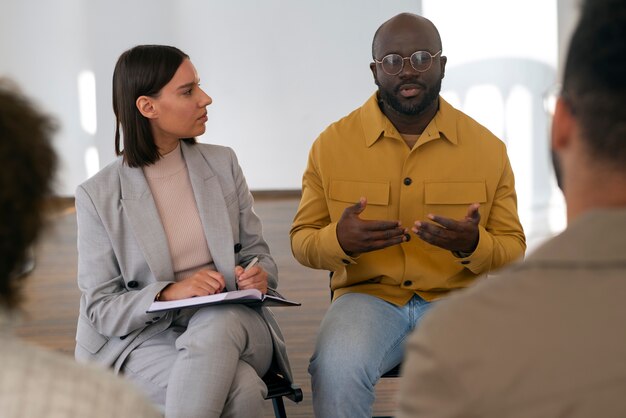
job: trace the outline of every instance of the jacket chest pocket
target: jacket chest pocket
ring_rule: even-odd
[[[458,220],[463,219],[467,213],[468,206],[473,203],[479,203],[482,205],[487,202],[487,193],[485,181],[479,181],[477,182],[435,182],[425,183],[424,195],[425,209],[425,215],[430,213],[441,216]]]
[[[386,182],[363,182],[340,180],[331,180],[329,190],[329,202],[328,202],[331,219],[335,221],[339,219],[346,207],[356,204],[362,196],[367,199],[367,206],[360,216],[362,219],[377,220],[384,220],[389,218],[390,185]]]

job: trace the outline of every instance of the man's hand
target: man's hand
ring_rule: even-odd
[[[472,254],[478,244],[479,234],[478,225],[480,220],[479,205],[477,202],[469,206],[466,217],[459,221],[431,214],[427,217],[438,224],[428,223],[420,221],[416,221],[412,230],[416,234],[423,240],[431,244],[448,250]]]
[[[201,269],[191,276],[180,281],[168,285],[160,292],[159,299],[161,301],[175,300],[198,296],[204,296],[219,293],[225,288],[225,281],[221,273],[207,269]]]
[[[381,249],[404,242],[406,239],[405,234],[408,230],[401,227],[400,221],[364,220],[360,219],[359,215],[365,210],[367,203],[366,198],[361,197],[360,201],[354,205],[347,207],[339,220],[337,226],[337,236],[339,243],[346,254],[354,256],[364,252],[368,252]]]

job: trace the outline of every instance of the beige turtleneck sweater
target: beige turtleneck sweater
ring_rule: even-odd
[[[176,149],[165,155],[154,164],[142,168],[153,196],[167,239],[176,282],[188,277],[201,268],[215,269],[212,258],[206,240],[185,161],[179,144]]]

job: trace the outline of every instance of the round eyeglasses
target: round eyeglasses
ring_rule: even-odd
[[[431,54],[427,51],[416,51],[409,57],[403,57],[398,54],[389,54],[385,56],[381,60],[373,59],[377,64],[381,64],[383,71],[389,75],[398,75],[403,69],[405,60],[409,60],[413,69],[419,72],[425,72],[429,70],[432,65],[433,59],[443,51],[439,50],[435,55]]]

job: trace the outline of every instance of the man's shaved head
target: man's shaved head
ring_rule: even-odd
[[[374,35],[372,45],[372,56],[375,58],[381,58],[376,55],[382,52],[380,50],[380,40],[391,32],[393,34],[397,28],[401,28],[413,26],[414,30],[433,40],[437,50],[441,50],[442,46],[441,39],[438,31],[434,24],[430,20],[418,15],[410,13],[401,13],[391,18],[382,24],[377,30]]]

